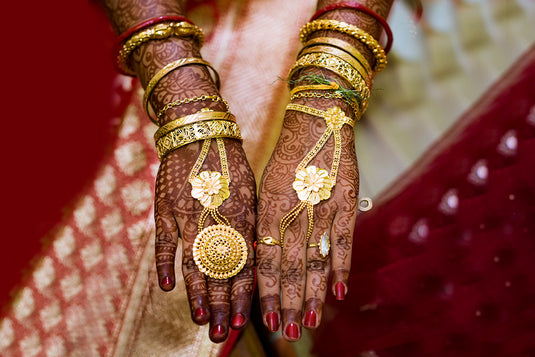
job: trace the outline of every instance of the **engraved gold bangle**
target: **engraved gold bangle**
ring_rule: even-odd
[[[302,49],[299,55],[300,57],[309,53],[327,53],[337,57],[343,60],[353,67],[361,76],[365,80],[367,87],[371,88],[373,81],[373,77],[370,72],[367,72],[365,68],[353,57],[344,51],[334,47],[330,46],[319,45],[315,45],[307,48]]]
[[[199,112],[181,117],[174,120],[166,124],[158,129],[154,135],[155,142],[168,133],[182,126],[199,122],[210,120],[225,120],[233,122],[236,122],[234,115],[229,112],[201,111],[200,111]]]
[[[337,74],[349,82],[353,89],[360,93],[362,97],[362,101],[360,104],[360,112],[364,113],[367,108],[370,95],[370,89],[360,74],[350,64],[339,58],[333,55],[325,53],[310,53],[300,57],[291,69],[287,79],[291,80],[296,71],[310,66],[324,68],[329,70]]]
[[[229,111],[229,105],[227,101],[218,95],[200,95],[202,96],[197,96],[174,101],[165,105],[162,109],[158,112],[157,117],[158,120],[164,115],[166,111],[172,108],[185,104],[201,101],[210,100],[214,102],[222,102],[226,107],[226,111]]]
[[[234,122],[223,120],[214,120],[195,123],[180,127],[168,133],[159,139],[156,143],[156,148],[160,161],[170,152],[195,141],[213,138],[233,138],[241,141],[242,139],[238,125]]]
[[[308,40],[304,45],[303,49],[311,46],[320,45],[327,45],[335,47],[340,49],[346,52],[355,58],[365,69],[368,74],[373,74],[372,68],[367,60],[356,48],[345,41],[336,38],[326,37],[320,37]]]
[[[128,62],[130,56],[136,48],[151,40],[159,40],[166,39],[172,36],[183,37],[193,37],[200,48],[204,42],[204,35],[202,29],[197,26],[184,21],[177,22],[159,23],[152,26],[132,35],[124,44],[118,54],[117,61],[119,67],[123,70],[125,74],[135,75],[135,72],[129,67]]]
[[[160,81],[162,79],[167,75],[173,71],[183,66],[191,65],[196,64],[202,65],[212,70],[214,77],[214,81],[218,89],[219,87],[219,77],[217,71],[212,67],[210,63],[206,61],[201,58],[193,57],[188,58],[182,58],[168,64],[158,71],[150,80],[145,90],[143,98],[143,107],[148,115],[152,122],[158,125],[157,118],[150,115],[149,108],[149,100],[153,91]]]
[[[316,20],[309,22],[302,27],[300,33],[300,39],[303,44],[307,42],[311,33],[321,30],[330,30],[346,34],[353,37],[368,47],[374,56],[376,61],[373,71],[377,73],[383,70],[387,62],[385,52],[378,42],[369,34],[363,30],[353,25],[343,22],[335,20],[327,20],[324,19],[320,20]]]

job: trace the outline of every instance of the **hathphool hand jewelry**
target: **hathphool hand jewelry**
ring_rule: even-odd
[[[343,22],[335,20],[315,20],[310,22],[309,22],[302,27],[300,33],[300,41],[304,44],[308,41],[310,34],[317,31],[324,30],[330,30],[346,34],[353,37],[368,47],[374,56],[376,62],[373,71],[377,73],[383,70],[387,63],[385,52],[378,42],[369,34],[363,30],[353,25]]]
[[[200,202],[203,207],[198,223],[198,233],[193,244],[193,258],[199,270],[209,277],[216,279],[227,279],[239,273],[245,265],[248,255],[246,241],[240,233],[230,226],[228,219],[217,210],[230,195],[230,178],[224,142],[221,138],[215,138],[220,158],[221,172],[215,171],[205,171],[199,172],[208,154],[211,143],[211,139],[204,140],[201,152],[189,175],[189,182],[192,187],[191,195]],[[208,215],[217,223],[204,228]]]
[[[143,107],[152,122],[158,125],[158,119],[152,116],[149,111],[149,101],[153,91],[158,84],[165,76],[183,66],[191,65],[196,64],[202,65],[212,70],[214,78],[213,79],[218,89],[220,85],[219,76],[216,70],[212,67],[210,63],[206,61],[201,58],[193,57],[188,58],[181,58],[168,64],[158,71],[150,80],[145,89],[143,100]]]
[[[313,207],[321,201],[330,198],[332,189],[335,185],[341,156],[341,135],[340,131],[344,124],[354,126],[354,120],[346,116],[344,112],[338,107],[333,107],[325,111],[298,104],[291,103],[287,105],[286,109],[298,111],[315,116],[323,118],[326,124],[326,129],[315,145],[305,156],[296,169],[296,175],[292,186],[296,193],[300,202],[285,215],[281,220],[279,225],[280,241],[280,246],[284,246],[284,235],[286,230],[304,209],[307,209],[308,223],[306,238],[307,246],[312,233],[314,222]],[[334,136],[334,148],[333,159],[330,172],[326,170],[312,165],[308,165],[329,139],[331,135]]]

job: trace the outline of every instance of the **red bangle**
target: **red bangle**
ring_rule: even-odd
[[[382,26],[385,31],[387,37],[387,41],[386,45],[384,49],[385,53],[389,52],[392,46],[393,40],[393,34],[390,27],[385,19],[377,13],[371,9],[359,3],[355,2],[342,2],[338,3],[332,4],[320,9],[311,17],[310,22],[316,19],[327,12],[338,9],[343,8],[349,8],[357,10],[365,13],[371,16],[377,20]]]
[[[152,18],[142,22],[132,27],[120,34],[116,40],[114,47],[113,54],[113,62],[117,70],[121,73],[123,73],[122,69],[118,67],[116,59],[118,54],[122,47],[125,41],[135,33],[147,27],[160,23],[170,21],[183,21],[188,23],[193,24],[193,22],[181,16],[160,16],[158,17]]]

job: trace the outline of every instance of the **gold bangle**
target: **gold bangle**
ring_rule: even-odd
[[[135,73],[128,65],[128,61],[130,56],[136,48],[151,40],[159,40],[166,39],[172,36],[183,37],[193,37],[199,47],[202,47],[204,40],[204,35],[202,29],[197,26],[184,21],[176,22],[160,23],[145,29],[131,36],[124,44],[118,54],[117,62],[119,66],[126,74],[135,75]]]
[[[362,98],[360,105],[360,112],[364,113],[367,108],[370,95],[370,90],[365,81],[355,68],[353,68],[350,64],[339,58],[333,55],[325,53],[310,53],[300,57],[296,62],[290,71],[288,77],[289,81],[297,70],[310,66],[324,68],[332,71],[348,81],[355,90],[361,94]]]
[[[163,136],[172,131],[182,126],[199,122],[210,120],[228,120],[226,121],[236,122],[234,115],[229,112],[225,112],[205,111],[201,110],[199,112],[181,117],[174,120],[166,124],[158,129],[154,135],[155,142]]]
[[[344,51],[334,47],[330,46],[319,45],[315,45],[307,48],[302,49],[299,54],[299,56],[305,55],[309,53],[327,53],[337,57],[343,60],[356,69],[364,80],[365,80],[368,87],[371,88],[373,81],[373,77],[370,72],[367,72],[363,66],[353,57]]]
[[[197,96],[180,100],[175,101],[167,104],[158,112],[157,117],[158,120],[164,115],[166,111],[170,109],[181,105],[199,101],[210,100],[214,102],[223,102],[226,107],[226,111],[229,111],[229,106],[228,102],[224,99],[217,95],[200,95],[202,96]]]
[[[234,122],[223,120],[215,120],[209,121],[195,123],[180,127],[175,130],[168,133],[159,139],[156,143],[156,148],[160,160],[162,160],[169,152],[195,141],[213,138],[230,138],[242,140],[241,134],[238,125]]]
[[[375,38],[363,30],[353,25],[343,22],[335,20],[327,20],[323,19],[321,20],[315,20],[306,24],[301,28],[300,35],[300,39],[302,43],[306,43],[311,33],[321,30],[330,30],[350,35],[368,47],[374,56],[376,61],[373,71],[377,73],[383,70],[387,63],[386,54],[383,49]]]
[[[152,92],[159,83],[161,79],[173,71],[183,66],[195,64],[199,64],[211,69],[214,75],[214,82],[219,90],[219,77],[217,71],[212,67],[210,63],[206,61],[201,58],[193,57],[189,58],[182,58],[168,64],[158,71],[150,80],[145,90],[143,98],[143,107],[152,122],[158,125],[157,118],[152,117],[149,111],[149,100]]]
[[[343,114],[343,112],[336,106],[337,110],[332,115],[330,112],[299,104],[291,103],[286,106],[286,110],[290,110],[299,111],[311,115],[322,118],[324,118],[329,126],[331,118],[336,118],[336,122],[332,124],[334,130],[339,130],[345,124],[349,124],[352,128],[354,125],[354,120],[351,118]],[[297,168],[300,169],[300,167]]]
[[[342,93],[338,92],[328,93],[305,92],[303,93],[295,93],[290,96],[290,101],[295,99],[304,98],[313,98],[336,99],[340,99],[350,105],[354,112],[355,116],[355,120],[360,120],[361,115],[360,111],[359,104],[356,100],[351,100],[344,96]]]
[[[292,96],[298,92],[308,90],[336,90],[340,88],[340,86],[335,82],[330,82],[330,84],[318,85],[307,85],[297,86],[293,88],[290,92],[290,96]]]
[[[303,49],[310,46],[319,45],[327,45],[335,47],[340,49],[346,52],[355,58],[365,69],[367,73],[372,74],[373,72],[371,67],[369,63],[365,57],[354,47],[345,41],[336,38],[326,37],[318,37],[320,38],[309,39],[304,45]]]

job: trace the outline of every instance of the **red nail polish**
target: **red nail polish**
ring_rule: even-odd
[[[343,283],[341,282],[339,282],[335,284],[335,290],[336,300],[344,300],[345,296],[345,287]]]
[[[202,307],[198,307],[195,311],[194,313],[196,321],[197,320],[198,320],[205,316],[207,313],[206,309],[205,309]]]
[[[161,282],[161,286],[165,288],[167,288],[171,286],[172,285],[172,281],[171,281],[170,277],[166,276],[162,278]]]
[[[304,320],[304,326],[313,328],[316,327],[317,319],[317,315],[315,311],[311,310],[310,310],[306,312]]]
[[[285,330],[287,337],[291,339],[296,340],[299,338],[299,328],[297,324],[292,322],[288,324]]]
[[[219,324],[217,325],[215,325],[212,331],[212,335],[215,337],[219,337],[224,335],[226,331],[224,326],[223,326]]]
[[[266,319],[267,325],[270,331],[272,332],[276,332],[279,328],[279,317],[277,313],[275,312],[271,312],[266,315]]]
[[[245,321],[245,317],[243,314],[239,313],[238,313],[233,316],[231,324],[234,328],[241,328]]]

